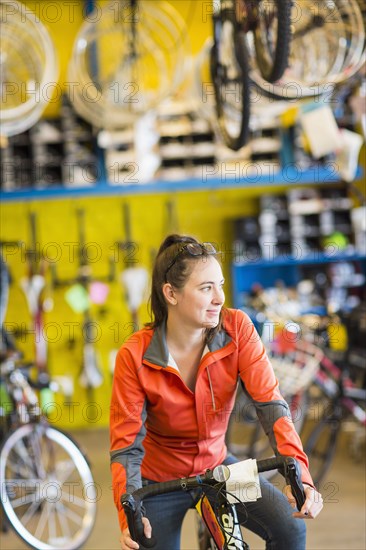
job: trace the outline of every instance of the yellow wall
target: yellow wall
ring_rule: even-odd
[[[152,250],[156,250],[166,233],[174,230],[196,235],[204,241],[215,241],[226,253],[223,257],[223,267],[227,281],[227,300],[230,305],[230,246],[231,240],[229,223],[231,219],[252,213],[257,210],[257,197],[255,191],[245,190],[222,190],[184,193],[92,198],[16,202],[3,204],[1,214],[2,240],[18,239],[30,246],[29,213],[34,212],[37,218],[39,248],[53,264],[57,258],[57,272],[60,279],[74,278],[77,272],[77,261],[69,254],[78,240],[75,210],[80,207],[85,210],[86,233],[85,238],[91,255],[96,255],[96,261],[92,263],[94,277],[102,277],[107,274],[109,256],[115,257],[117,276],[115,282],[111,284],[105,313],[102,317],[97,306],[93,306],[93,314],[100,328],[100,339],[95,343],[100,354],[105,383],[96,391],[93,399],[97,404],[86,412],[101,414],[100,423],[107,424],[111,383],[109,371],[109,353],[120,346],[131,331],[131,320],[118,277],[123,268],[123,253],[117,254],[114,243],[125,238],[122,222],[122,210],[124,202],[130,206],[132,222],[132,236],[137,245],[136,259],[150,270]],[[60,419],[58,408],[52,411],[60,424],[66,427],[86,425],[85,409],[88,398],[84,389],[78,384],[82,355],[81,323],[82,315],[73,312],[64,299],[65,287],[48,290],[54,301],[54,309],[46,314],[46,334],[49,346],[49,368],[52,373],[71,375],[75,380],[75,391],[73,400],[80,405],[74,405],[75,418],[70,426],[68,408],[64,408]],[[10,305],[6,320],[10,328],[31,327],[31,320],[23,293],[19,284],[26,271],[24,247],[16,249],[7,249],[6,254],[13,279],[10,292]],[[18,340],[19,345],[29,360],[33,359],[33,336],[29,335]],[[176,213],[176,223],[169,227],[166,204],[172,200]],[[71,323],[75,323],[76,346],[71,351],[67,345]],[[145,302],[140,311],[140,323],[149,321]]]

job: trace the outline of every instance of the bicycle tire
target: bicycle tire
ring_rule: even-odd
[[[234,29],[234,35],[233,42],[236,67],[239,71],[239,77],[236,79],[226,78],[227,71],[225,66],[220,63],[217,43],[215,42],[210,51],[210,67],[215,99],[215,107],[219,131],[225,144],[232,150],[237,151],[247,143],[249,136],[250,100],[249,59],[245,35],[243,31]],[[234,87],[234,101],[230,102],[233,98],[233,85]]]
[[[259,70],[263,78],[268,82],[272,83],[278,81],[283,75],[288,66],[289,60],[291,37],[291,12],[292,0],[275,0],[272,2],[259,2],[258,17],[258,24],[254,31],[254,43],[256,55],[256,62]],[[269,7],[270,11],[265,10]]]
[[[75,443],[65,434],[56,428],[40,424],[27,424],[18,428],[6,438],[0,452],[0,471],[2,508],[6,517],[19,537],[31,547],[40,550],[75,550],[81,547],[89,537],[95,522],[97,501],[93,477],[87,461]]]
[[[340,423],[338,419],[331,417],[323,417],[317,425],[313,429],[307,439],[304,449],[309,459],[310,471],[315,484],[318,486],[323,482],[329,470],[334,458],[337,446],[340,429]]]
[[[249,458],[254,458],[258,460],[272,456],[274,453],[267,436],[258,420],[253,407],[243,392],[239,390],[235,407],[233,413],[230,418],[227,433],[227,446],[230,452],[238,458],[242,460]],[[305,424],[306,418],[306,412],[309,402],[309,392],[304,390],[287,399],[293,418],[294,425],[298,434],[301,434]],[[268,479],[274,477],[277,471],[269,471],[263,475]]]

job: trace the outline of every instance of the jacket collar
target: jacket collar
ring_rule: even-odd
[[[166,325],[164,324],[153,331],[153,335],[144,355],[143,360],[158,366],[166,368],[168,364],[169,354],[166,338]],[[214,352],[220,350],[233,340],[226,331],[222,328],[208,344],[209,351]]]

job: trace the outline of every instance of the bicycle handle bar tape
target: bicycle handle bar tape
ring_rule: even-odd
[[[141,550],[148,549],[155,547],[157,543],[156,539],[152,536],[151,538],[147,538],[144,533],[144,526],[142,520],[143,515],[142,510],[142,504],[139,499],[135,500],[131,495],[126,495],[121,496],[121,502],[125,512],[131,537],[134,541],[138,542]]]
[[[258,471],[259,473],[275,469],[279,469],[284,475],[287,483],[290,484],[294,498],[295,498],[298,510],[300,511],[305,501],[305,497],[304,488],[301,479],[301,472],[299,464],[294,458],[281,456],[282,457],[275,457],[268,459],[257,461]]]
[[[196,477],[174,480],[158,483],[153,483],[134,491],[133,495],[127,493],[121,496],[120,500],[126,515],[131,536],[133,540],[137,541],[142,549],[147,548],[153,548],[156,544],[156,540],[153,536],[150,538],[145,538],[142,520],[143,515],[141,502],[144,498],[181,490],[185,490],[196,487],[200,484],[201,476]],[[208,473],[203,479],[212,478]]]

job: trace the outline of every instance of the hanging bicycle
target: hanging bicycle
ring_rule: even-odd
[[[249,135],[250,101],[250,68],[251,62],[248,46],[248,38],[250,34],[255,50],[253,56],[262,78],[269,82],[274,82],[281,78],[288,64],[288,60],[291,36],[291,0],[275,0],[271,2],[247,0],[223,0],[215,4],[213,19],[213,43],[210,53],[210,68],[215,97],[215,105],[218,123],[225,144],[233,150],[238,150],[247,142]]]

